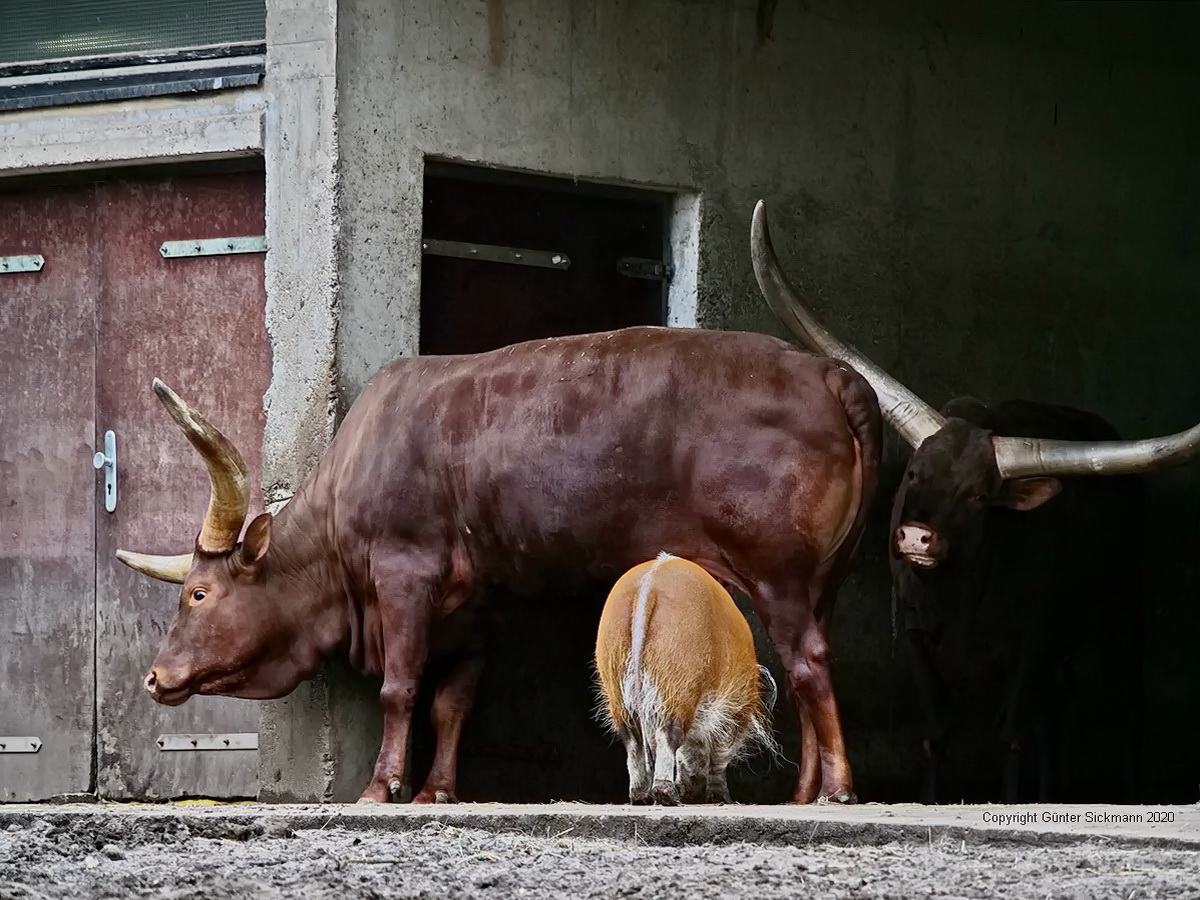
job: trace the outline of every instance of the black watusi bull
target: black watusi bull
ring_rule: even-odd
[[[1071,408],[1013,400],[990,407],[972,398],[956,398],[941,409],[947,423],[911,456],[892,508],[890,558],[894,595],[924,718],[924,803],[961,799],[1019,799],[1135,801],[1141,691],[1141,483],[1135,476],[1001,479],[991,451],[992,433],[1081,441],[1117,440],[1117,431],[1100,417]],[[994,777],[972,787],[941,776],[952,736],[967,757],[998,757]]]
[[[1053,731],[1071,732],[1077,748],[1061,774],[1076,785],[1058,799],[1130,800],[1136,763],[1141,665],[1137,542],[1141,539],[1140,485],[1132,474],[1193,462],[1200,450],[1200,426],[1169,436],[1125,442],[1103,418],[1077,410],[1015,400],[990,409],[975,399],[959,398],[937,412],[859,351],[830,334],[815,320],[778,266],[761,201],[754,213],[750,249],[762,294],[783,322],[812,349],[850,364],[872,384],[887,422],[914,448],[894,505],[890,545],[894,594],[905,615],[905,632],[925,718],[926,801],[946,794],[939,782],[939,765],[946,748],[950,711],[984,716],[1003,762],[1003,797],[1012,802],[1020,797],[1022,751],[1038,740],[1037,795],[1046,800],[1054,791]],[[1097,765],[1101,751],[1118,760],[1085,778],[1084,768]],[[1084,734],[1071,719],[1088,720],[1095,736]],[[1104,793],[1087,790],[1093,777]]]

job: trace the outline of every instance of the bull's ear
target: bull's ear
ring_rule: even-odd
[[[1059,493],[1062,486],[1058,479],[1047,477],[1029,477],[1008,480],[1004,482],[997,502],[1014,510],[1025,511],[1037,508]]]
[[[260,561],[266,554],[270,545],[272,525],[272,516],[268,513],[262,513],[254,519],[246,530],[240,550],[240,561],[247,566],[252,566]]]

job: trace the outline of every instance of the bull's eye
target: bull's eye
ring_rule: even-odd
[[[200,587],[193,590],[191,597],[193,602],[200,602],[204,600],[206,596],[206,591]]]

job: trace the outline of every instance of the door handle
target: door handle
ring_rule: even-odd
[[[111,430],[105,432],[104,445],[104,450],[96,452],[93,458],[93,467],[98,470],[103,469],[105,474],[105,488],[104,495],[106,511],[111,513],[115,510],[117,499],[117,458],[115,433]]]

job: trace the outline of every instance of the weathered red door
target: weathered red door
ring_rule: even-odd
[[[156,375],[204,413],[238,445],[251,474],[252,516],[261,510],[259,479],[263,417],[262,402],[269,376],[269,353],[264,321],[263,256],[259,253],[164,258],[159,250],[164,242],[264,235],[264,192],[261,174],[112,183],[101,186],[97,196],[106,236],[100,262],[103,284],[98,326],[97,432],[112,429],[118,437],[121,475],[117,510],[109,515],[100,504],[97,534],[97,770],[99,794],[106,797],[255,796],[257,775],[255,750],[193,750],[187,741],[168,738],[165,746],[182,745],[185,749],[159,749],[158,740],[163,735],[256,735],[258,703],[200,696],[175,709],[154,704],[140,686],[178,605],[179,588],[139,576],[114,559],[118,547],[158,554],[191,551],[209,498],[207,474],[199,457],[151,392]]]
[[[86,199],[90,191],[79,189],[0,195],[0,316],[0,801],[20,801],[86,791],[91,784],[94,698],[95,534],[93,453],[95,392],[95,317],[99,280],[95,260],[95,222]],[[43,258],[40,272],[31,258]]]
[[[140,686],[178,603],[178,588],[137,575],[114,560],[117,547],[173,554],[191,549],[208,498],[205,469],[149,389],[156,375],[198,406],[240,446],[253,477],[252,498],[257,502],[263,395],[269,375],[262,253],[163,258],[163,242],[263,235],[263,181],[260,172],[111,182],[8,197],[7,202],[41,230],[63,235],[61,247],[50,240],[43,272],[0,280],[4,349],[0,364],[0,404],[4,437],[5,488],[4,535],[18,536],[0,545],[0,597],[14,596],[13,608],[0,612],[0,695],[19,701],[0,705],[0,733],[52,732],[42,721],[67,722],[66,710],[82,725],[54,742],[61,756],[41,750],[20,760],[0,754],[0,797],[16,800],[91,789],[103,797],[148,799],[184,796],[241,797],[256,793],[255,750],[196,750],[177,736],[257,735],[257,704],[199,697],[176,709],[157,706]],[[111,429],[117,441],[117,499],[115,511],[105,510],[103,473],[93,470],[91,456]],[[52,477],[24,474],[20,466],[48,446],[65,459]],[[71,554],[73,567],[51,576],[37,553]],[[63,208],[57,220],[36,205]],[[23,640],[23,630],[35,631],[40,640]],[[64,636],[64,617],[74,630]],[[44,322],[27,312],[34,305]],[[0,229],[15,221],[5,214]]]

